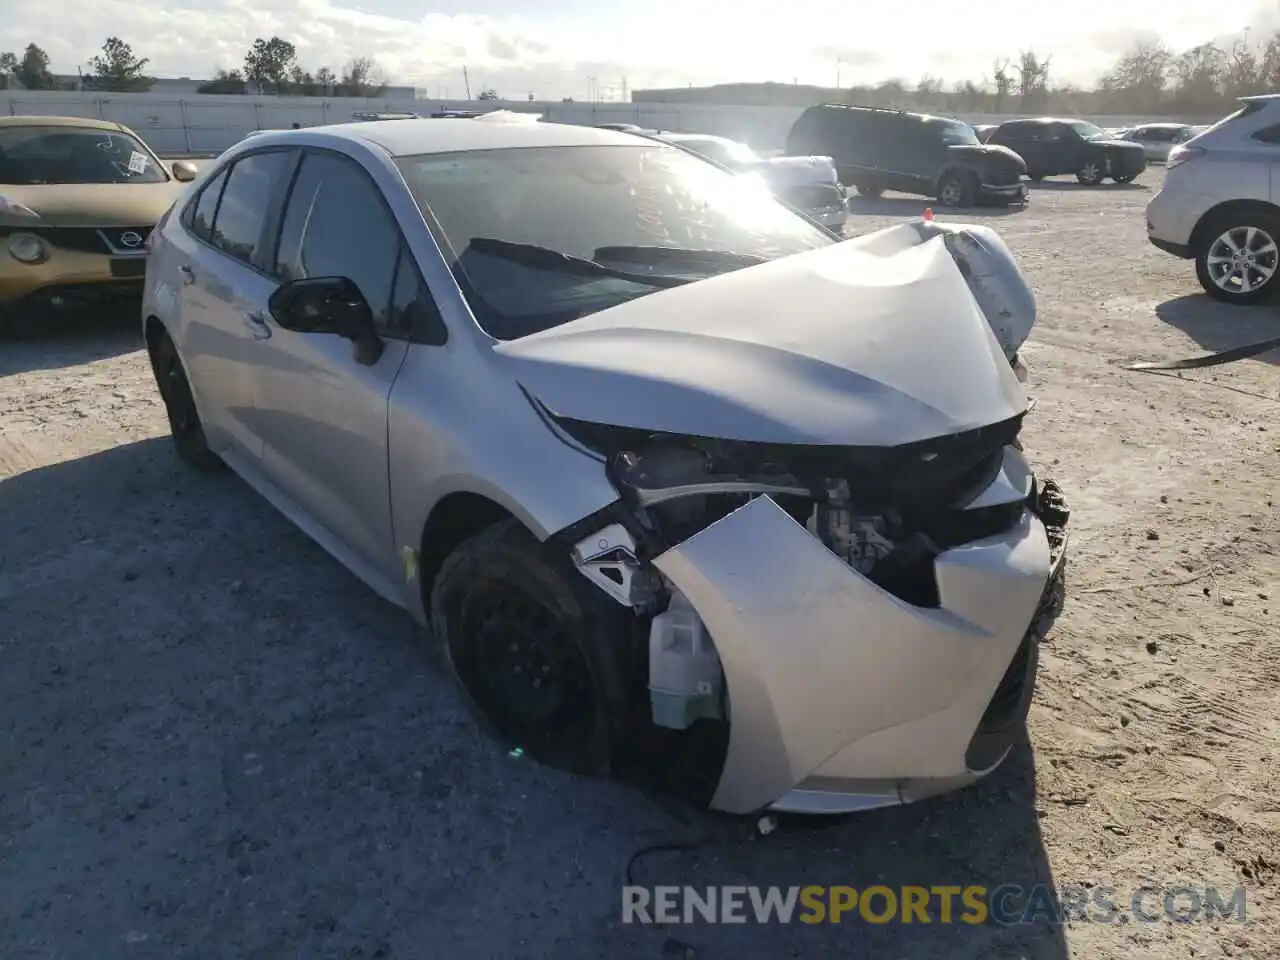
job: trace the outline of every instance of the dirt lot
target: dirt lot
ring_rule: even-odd
[[[1029,419],[1027,449],[1063,484],[1074,509],[1069,605],[1044,651],[1028,746],[983,784],[948,798],[819,827],[789,825],[762,841],[740,822],[680,816],[623,786],[571,778],[511,758],[475,730],[409,620],[376,598],[233,477],[197,477],[178,467],[135,329],[70,333],[41,343],[0,346],[0,704],[0,956],[82,958],[662,957],[668,936],[693,945],[699,957],[1082,958],[1280,957],[1280,629],[1280,482],[1280,355],[1174,377],[1122,371],[1115,359],[1186,356],[1276,335],[1278,311],[1219,308],[1199,294],[1190,267],[1147,246],[1141,210],[1162,175],[1157,168],[1132,187],[1080,188],[1068,181],[1040,184],[1027,211],[976,215],[1000,228],[1034,281],[1043,314],[1027,355],[1039,404]],[[701,926],[659,930],[619,924],[620,888],[629,854],[645,844],[689,837],[706,841],[694,851],[655,854],[635,865],[638,884],[1050,884],[1113,887],[1123,905],[1137,886],[1247,887],[1248,923],[1059,923],[960,925]],[[863,208],[850,229],[862,233],[921,211],[919,201],[889,198]]]

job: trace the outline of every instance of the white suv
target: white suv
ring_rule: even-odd
[[[1182,258],[1195,259],[1197,276],[1207,293],[1220,300],[1240,304],[1258,303],[1280,291],[1276,279],[1280,258],[1280,93],[1242,98],[1240,109],[1188,142],[1172,149],[1162,190],[1148,204],[1146,215],[1149,241],[1157,247]]]

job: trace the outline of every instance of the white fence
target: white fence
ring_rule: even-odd
[[[440,110],[494,107],[540,113],[548,121],[594,125],[607,122],[628,122],[660,130],[720,134],[750,143],[759,149],[782,148],[789,128],[803,108],[640,102],[629,103],[495,102],[352,98],[260,97],[225,95],[102,94],[64,91],[0,91],[0,115],[54,115],[91,117],[120,122],[142,135],[158,153],[209,155],[218,154],[254,129],[289,128],[294,122],[307,126],[348,121],[359,111],[431,113]],[[1125,126],[1143,122],[1143,117],[1091,117],[1100,126]],[[1014,115],[960,115],[960,119],[976,123],[995,123]],[[1186,122],[1206,122],[1202,117]]]

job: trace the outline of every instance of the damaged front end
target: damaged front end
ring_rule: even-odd
[[[648,686],[651,723],[667,730],[719,724],[728,744],[709,805],[727,811],[845,812],[918,799],[968,783],[999,765],[1022,728],[1034,683],[1036,645],[1060,607],[1067,512],[1057,485],[1038,483],[1018,448],[1021,416],[979,430],[890,448],[791,447],[647,433],[559,418],[558,427],[603,458],[623,501],[603,525],[573,544],[574,561],[584,577],[649,621]]]
[[[911,801],[969,783],[1000,764],[1023,727],[1035,678],[1037,643],[1061,606],[1067,511],[1055,484],[1038,482],[1020,449],[1019,434],[1028,409],[1020,351],[1035,321],[1035,299],[1005,244],[990,229],[920,221],[644,297],[497,349],[559,438],[602,462],[620,500],[556,536],[583,575],[649,628],[638,701],[650,728],[719,747],[693,750],[676,766],[705,785],[702,801],[734,814],[768,809],[833,813]]]

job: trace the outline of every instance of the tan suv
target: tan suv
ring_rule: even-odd
[[[1148,235],[1151,244],[1178,257],[1195,260],[1198,279],[1208,294],[1228,303],[1248,304],[1270,299],[1280,288],[1276,282],[1280,252],[1280,93],[1243,98],[1239,109],[1204,132],[1170,151],[1163,188],[1148,204],[1146,215]]]

